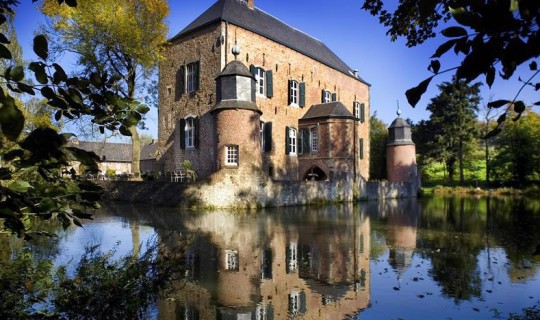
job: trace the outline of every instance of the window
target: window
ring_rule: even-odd
[[[312,127],[314,128],[310,128],[310,141],[311,151],[313,152],[317,152],[318,150],[318,128],[316,127]]]
[[[225,154],[225,164],[228,166],[238,166],[238,145],[229,145],[225,147],[226,156]]]
[[[194,148],[194,144],[195,128],[194,118],[186,118],[185,121],[184,131],[185,147],[187,149]]]
[[[353,106],[354,112],[354,117],[358,119],[360,118],[360,103],[358,102],[354,102]]]
[[[198,63],[191,63],[187,65],[187,92],[190,93],[195,92],[197,89],[198,66]]]
[[[251,65],[249,70],[254,77],[256,81],[256,92],[258,96],[264,96],[270,98],[273,96],[273,78],[271,70],[266,71],[262,68]]]
[[[176,100],[180,99],[184,93],[194,94],[199,88],[199,73],[200,65],[199,61],[180,66],[177,72],[176,77]]]
[[[332,101],[332,95],[330,91],[324,90],[323,89],[322,96],[322,103],[327,103]]]
[[[171,86],[167,86],[167,96],[171,96],[172,94],[172,87]]]
[[[289,313],[293,315],[294,316],[301,314],[305,314],[307,310],[306,305],[306,295],[304,291],[302,291],[292,290],[288,296],[289,300],[288,306],[289,308]]]
[[[287,257],[286,255],[287,263],[287,273],[295,272],[298,268],[298,245],[295,241],[290,241],[286,251]]]
[[[299,95],[298,82],[294,80],[292,80],[288,83],[290,83],[289,89],[289,93],[290,97],[289,102],[290,105],[298,105]]]
[[[188,117],[180,120],[180,129],[179,127],[180,135],[180,149],[196,149],[198,144],[198,129],[199,123],[197,117]]]
[[[296,128],[286,127],[286,154],[295,155],[296,155],[297,151],[297,132]]]
[[[239,269],[239,256],[238,251],[234,250],[225,250],[225,266],[226,270],[231,271],[238,271]]]

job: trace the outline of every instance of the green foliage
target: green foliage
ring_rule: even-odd
[[[85,253],[78,262],[75,271],[68,271],[68,266],[62,265],[54,272],[50,261],[39,261],[26,251],[16,255],[13,259],[0,259],[0,318],[5,319],[53,318],[58,319],[144,319],[147,308],[156,301],[160,293],[164,293],[181,273],[183,266],[182,258],[184,245],[180,243],[176,252],[171,252],[153,239],[146,244],[146,249],[139,255],[130,254],[114,259],[115,251],[100,252],[98,246],[87,247]]]
[[[496,138],[495,143],[497,147],[497,152],[492,161],[492,169],[494,174],[498,179],[512,181],[519,183],[524,183],[532,181],[540,181],[540,115],[531,111],[522,117],[521,121],[506,124],[502,133]]]
[[[525,80],[518,79],[523,83],[522,87],[513,99],[507,99],[500,103],[492,103],[490,107],[497,107],[519,105],[514,109],[518,114],[518,118],[525,109],[526,103],[517,99],[522,89],[527,87],[536,91],[540,90],[540,82],[533,81],[540,71],[535,60],[540,54],[540,2],[527,0],[481,1],[447,0],[428,1],[402,0],[397,6],[393,6],[393,12],[385,8],[382,0],[365,0],[362,9],[379,18],[380,22],[388,29],[387,33],[393,41],[400,37],[406,37],[408,47],[420,45],[428,39],[436,36],[436,30],[440,22],[448,26],[439,33],[447,40],[438,47],[431,58],[428,68],[433,75],[421,82],[418,86],[407,90],[406,95],[410,104],[414,107],[426,91],[433,77],[453,70],[455,80],[470,83],[482,75],[486,84],[491,87],[497,75],[504,80],[510,79],[518,67],[527,62],[532,77]],[[452,50],[461,60],[458,66],[448,68],[441,71],[441,57]],[[500,132],[500,126],[506,119],[500,118],[499,124],[490,135]],[[540,101],[533,104],[540,106]]]
[[[386,145],[388,133],[387,125],[379,119],[377,118],[376,111],[370,118],[370,180],[382,180],[386,179]]]
[[[181,163],[182,168],[186,174],[186,175],[190,182],[191,181],[195,181],[197,178],[197,174],[195,170],[193,170],[193,167],[191,161],[186,159]]]
[[[27,126],[29,132],[22,132],[28,117],[20,101],[28,101],[30,97],[41,95],[56,120],[89,117],[99,128],[102,133],[106,130],[116,131],[134,123],[142,118],[141,113],[148,110],[142,107],[132,111],[134,100],[118,94],[118,76],[110,72],[94,72],[91,77],[69,76],[59,64],[49,61],[49,44],[46,35],[37,35],[34,39],[33,48],[39,59],[30,63],[25,75],[25,68],[12,58],[15,56],[6,45],[9,37],[0,32],[0,65],[6,70],[0,70],[0,78],[3,82],[0,88],[0,155],[3,163],[0,172],[0,232],[11,232],[28,239],[40,230],[32,230],[24,223],[28,217],[35,216],[46,220],[56,215],[66,228],[72,224],[81,225],[80,219],[89,218],[91,210],[97,206],[100,188],[86,181],[78,180],[74,175],[72,180],[64,180],[61,176],[61,170],[72,161],[78,161],[91,170],[97,168],[96,163],[99,159],[95,155],[68,145],[69,134],[61,134],[47,126]],[[0,30],[6,30],[5,25],[11,22],[16,1],[0,3]],[[26,76],[34,76],[38,85],[26,80]],[[68,6],[76,6],[76,1],[65,1]]]
[[[473,153],[477,137],[476,114],[480,100],[479,93],[479,83],[470,86],[465,82],[461,81],[457,83],[445,82],[439,86],[440,94],[433,98],[426,109],[431,112],[430,119],[426,122],[421,122],[414,130],[415,139],[422,154],[422,162],[439,161],[445,163],[450,182],[454,181],[454,175],[456,164],[459,166],[460,182],[464,183],[464,157]]]

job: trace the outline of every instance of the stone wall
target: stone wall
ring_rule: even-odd
[[[417,196],[419,189],[418,183],[412,182],[399,182],[377,181],[369,181],[366,185],[365,193],[363,193],[362,197],[368,200],[381,199],[409,198]]]

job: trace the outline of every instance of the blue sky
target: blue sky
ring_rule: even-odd
[[[440,43],[444,43],[442,37],[427,42],[421,46],[407,49],[403,40],[391,42],[383,26],[378,23],[378,19],[361,10],[362,0],[342,0],[333,3],[319,0],[300,0],[294,1],[272,0],[255,0],[255,6],[286,23],[322,41],[353,69],[358,69],[361,77],[371,84],[371,112],[377,112],[377,116],[388,124],[396,117],[396,110],[398,101],[404,118],[411,118],[415,122],[429,118],[429,113],[424,108],[437,93],[436,83],[450,80],[450,74],[436,77],[416,107],[412,109],[405,97],[405,91],[431,75],[427,68],[431,56]],[[173,36],[213,4],[216,0],[170,0],[171,13],[167,20],[169,27],[169,37]],[[43,17],[33,7],[31,0],[21,0],[17,13],[16,25],[19,35],[19,40],[23,46],[25,60],[36,59],[31,49],[33,34]],[[496,80],[493,88],[483,87],[482,91],[483,103],[499,99],[512,99],[521,86],[517,79],[519,72],[509,81]],[[147,123],[153,136],[157,138],[157,113],[154,109],[149,115]],[[456,66],[456,59],[453,53],[448,53],[442,61],[442,68]],[[539,99],[526,90],[522,97],[528,105]],[[59,63],[65,67],[70,63]],[[522,78],[528,75],[524,72]]]

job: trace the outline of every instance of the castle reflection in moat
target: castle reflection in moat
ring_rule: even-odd
[[[288,209],[283,212],[276,210],[270,214],[261,215],[245,213],[214,212],[190,217],[184,223],[187,232],[193,235],[186,257],[186,281],[177,284],[174,293],[159,303],[159,317],[165,319],[278,319],[292,318],[317,319],[342,319],[367,307],[370,302],[369,258],[370,240],[370,222],[362,207],[347,205],[338,207]]]

